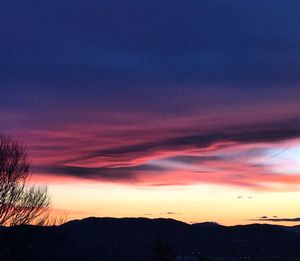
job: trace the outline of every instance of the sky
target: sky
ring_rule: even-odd
[[[196,0],[130,0],[9,0],[3,1],[0,13],[0,131],[20,140],[27,146],[32,166],[32,184],[47,185],[53,202],[53,212],[65,215],[70,219],[92,216],[173,218],[187,222],[215,221],[226,225],[265,222],[293,225],[300,221],[300,30],[300,2],[288,0],[233,1],[217,0],[204,1]]]

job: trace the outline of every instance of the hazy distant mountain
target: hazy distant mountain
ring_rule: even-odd
[[[124,218],[120,219],[112,218],[87,218],[82,220],[74,220],[57,227],[47,227],[25,226],[10,228],[0,228],[0,260],[74,260],[133,261],[154,260],[157,242],[164,244],[174,253],[174,257],[186,257],[195,258],[189,260],[218,260],[215,258],[223,258],[223,260],[238,260],[242,257],[246,260],[300,260],[300,240],[299,227],[289,227],[261,224],[244,225],[228,227],[209,222],[190,225],[176,220],[168,219]]]
[[[297,226],[283,226],[283,228],[287,230],[292,232],[299,233],[300,235],[300,225],[295,225]]]
[[[212,227],[223,226],[215,222],[203,222],[201,223],[195,223],[191,225],[194,227]]]

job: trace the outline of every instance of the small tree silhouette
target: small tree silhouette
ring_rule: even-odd
[[[20,142],[14,140],[10,137],[6,135],[0,134],[0,225],[6,225],[11,226],[24,224],[28,224],[36,220],[47,212],[50,202],[46,187],[39,187],[28,184],[30,176],[30,166],[25,148]]]
[[[167,241],[159,240],[156,241],[153,251],[154,252],[153,261],[174,261],[175,259],[175,255]]]

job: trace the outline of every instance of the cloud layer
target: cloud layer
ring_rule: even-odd
[[[263,221],[280,222],[300,222],[300,217],[290,218],[286,218],[272,217],[270,218],[265,216],[260,218],[254,219],[250,219],[253,221]]]
[[[135,128],[124,131],[112,131],[108,134],[106,129],[98,128],[98,132],[85,131],[82,127],[73,132],[65,130],[35,133],[36,136],[31,143],[38,143],[30,147],[31,153],[35,158],[33,169],[36,174],[63,177],[71,177],[102,181],[151,186],[178,185],[209,183],[246,187],[252,189],[265,189],[284,190],[300,185],[300,173],[291,172],[290,168],[298,169],[298,160],[288,162],[290,156],[286,153],[300,153],[300,128],[298,119],[274,121],[257,124],[221,127],[217,129],[206,131],[191,126],[189,130],[178,128],[168,130],[157,127],[149,133],[147,129],[141,129]],[[285,169],[285,164],[291,164],[289,169]]]

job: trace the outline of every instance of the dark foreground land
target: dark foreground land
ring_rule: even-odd
[[[300,226],[289,227],[270,225],[262,225],[258,224],[228,227],[210,223],[203,223],[190,225],[185,223],[170,219],[125,218],[121,219],[107,218],[89,218],[81,220],[77,220],[55,227],[24,226],[8,228],[0,226],[0,260],[65,260],[137,261],[165,261],[174,260],[178,261],[217,260],[300,260]]]

